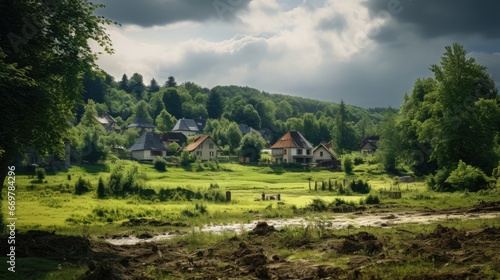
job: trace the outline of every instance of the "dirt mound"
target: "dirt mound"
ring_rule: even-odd
[[[58,235],[54,232],[49,232],[32,230],[22,233],[18,233],[16,236],[16,241],[17,249],[16,253],[18,257],[37,257],[49,259],[66,259],[70,260],[74,259],[78,259],[88,254],[90,249],[90,243],[88,239],[82,237]],[[7,244],[7,242],[2,242],[2,245]]]
[[[265,222],[259,222],[256,226],[250,233],[251,234],[260,236],[264,236],[272,233],[276,231],[274,227],[275,226],[270,226]]]
[[[445,249],[449,249],[453,250],[462,248],[462,243],[465,238],[466,233],[464,231],[460,231],[453,228],[448,228],[438,224],[433,232],[427,235],[422,234],[416,237],[419,241],[426,242],[426,244],[435,248]]]
[[[378,242],[377,238],[373,235],[366,232],[359,232],[358,234],[352,235],[347,236],[343,242],[336,248],[337,252],[341,254],[350,254],[358,252],[363,252],[369,255],[382,251],[383,246],[381,242]]]

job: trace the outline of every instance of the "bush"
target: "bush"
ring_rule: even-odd
[[[360,156],[356,156],[353,161],[354,165],[359,165],[364,163],[364,159]]]
[[[46,172],[45,168],[39,167],[41,168],[36,168],[35,172],[38,180],[41,181],[46,178]]]
[[[181,157],[180,162],[182,166],[187,166],[192,163],[194,162],[194,160],[191,155],[188,151],[184,151],[181,153]]]
[[[367,182],[363,182],[362,180],[358,180],[356,183],[353,179],[349,186],[353,192],[359,193],[362,194],[366,194],[370,192],[371,188]]]
[[[353,166],[352,161],[349,157],[345,157],[343,160],[342,165],[343,169],[346,174],[351,174],[353,169]]]
[[[379,197],[375,195],[376,196],[374,196],[370,194],[365,200],[365,203],[368,204],[372,205],[377,204],[381,203],[380,202],[380,201]]]
[[[166,171],[166,166],[167,162],[163,159],[159,157],[156,157],[153,162],[154,166],[154,168],[158,171],[162,172]]]
[[[453,191],[460,191],[465,190],[473,192],[476,192],[482,189],[488,189],[488,178],[483,171],[476,167],[471,166],[464,163],[465,162],[460,161],[456,169],[452,171],[446,180],[445,183],[449,184],[450,190]]]
[[[105,198],[107,194],[107,193],[104,181],[103,180],[101,176],[99,179],[97,190],[97,197],[100,198]]]
[[[75,194],[80,195],[90,191],[91,187],[91,186],[90,182],[79,177],[75,185]]]

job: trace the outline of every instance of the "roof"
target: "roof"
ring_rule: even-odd
[[[272,147],[271,145],[271,149],[284,148],[301,148],[310,149],[314,148],[312,146],[299,131],[289,131],[279,139],[276,142]]]
[[[193,119],[179,119],[172,130],[173,131],[185,131],[200,132],[201,130],[197,122]],[[200,124],[202,124],[201,121]]]
[[[188,145],[185,149],[185,150],[189,151],[193,151],[200,145],[205,141],[210,138],[214,143],[218,150],[220,150],[220,149],[213,139],[209,136],[211,135],[205,134],[207,135],[202,135],[195,139],[195,141]]]
[[[152,133],[148,132],[146,132],[141,136],[129,150],[131,151],[152,150],[166,150],[166,149],[162,144],[159,139],[155,137]]]
[[[238,124],[240,132],[244,135],[250,133],[253,129],[253,128],[246,124]]]
[[[126,127],[129,128],[137,127],[141,128],[153,128],[157,127],[152,124],[146,119],[142,117],[139,117],[135,119],[131,124]]]
[[[173,131],[174,132],[165,132],[161,134],[160,133],[162,141],[170,141],[181,142],[185,142],[187,141],[187,137],[181,132],[177,132]]]
[[[329,149],[324,143],[320,143],[317,147],[314,148],[313,153],[317,151],[320,148],[324,148],[334,159],[338,159],[337,158]]]
[[[366,144],[369,148],[371,145],[371,147],[376,149],[377,148],[377,144],[380,139],[380,136],[374,135],[373,135],[365,138],[362,142],[360,146],[362,149]]]
[[[114,123],[115,123],[114,117],[113,119],[111,116],[105,115],[107,116],[96,116],[95,119],[100,123],[103,125],[108,125]]]

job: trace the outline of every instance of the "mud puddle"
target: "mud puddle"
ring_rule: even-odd
[[[323,227],[331,229],[341,229],[365,227],[388,227],[399,224],[412,223],[427,224],[444,220],[462,220],[481,219],[500,218],[500,212],[472,213],[449,213],[415,212],[393,212],[391,213],[381,213],[373,214],[355,213],[337,214],[327,217],[308,219],[303,218],[281,219],[256,220],[250,223],[236,223],[224,225],[206,225],[202,227],[197,227],[193,229],[196,232],[204,232],[217,234],[221,234],[225,232],[232,232],[236,234],[251,231],[259,222],[263,221],[277,229],[289,226],[295,226],[320,225]],[[135,236],[117,237],[105,240],[114,245],[133,245],[144,242],[154,242],[171,239],[184,233],[179,232],[171,232],[144,238],[139,238]]]

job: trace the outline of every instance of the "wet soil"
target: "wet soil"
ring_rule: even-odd
[[[32,231],[17,234],[19,257],[33,257],[51,259],[57,259],[84,264],[88,267],[87,272],[79,278],[83,280],[100,279],[389,279],[383,270],[395,266],[409,264],[417,258],[432,263],[435,269],[429,272],[406,276],[400,279],[412,280],[417,279],[494,279],[487,271],[500,273],[500,258],[497,253],[500,249],[500,227],[486,227],[469,230],[461,230],[440,225],[430,227],[430,231],[418,234],[405,230],[395,231],[403,240],[395,244],[389,235],[375,235],[364,231],[348,234],[340,235],[340,231],[332,231],[318,239],[303,240],[285,248],[282,244],[286,236],[283,229],[279,229],[265,222],[260,222],[247,234],[233,237],[211,246],[189,250],[186,242],[145,242],[132,245],[115,245],[101,241],[90,240],[82,237],[62,236],[52,232]],[[320,255],[328,254],[332,256],[321,262],[304,259],[290,259],[282,254],[284,249],[295,252],[312,251]],[[477,205],[470,209],[464,209],[462,214],[485,212],[500,211],[500,203]],[[398,214],[386,213],[383,217],[391,221],[397,219]],[[336,263],[340,259],[346,260],[344,264]]]

